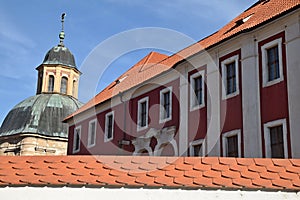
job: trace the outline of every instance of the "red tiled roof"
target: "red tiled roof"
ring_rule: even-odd
[[[104,89],[93,98],[89,101],[73,114],[67,118],[75,115],[96,105],[109,99],[114,96],[119,94],[119,93],[129,89],[162,72],[170,68],[165,65],[159,65],[158,63],[167,58],[169,56],[159,53],[155,52],[151,52],[122,75]]]
[[[66,120],[79,113],[84,111],[109,99],[121,92],[125,91],[171,68],[181,61],[205,49],[207,49],[241,33],[249,31],[268,22],[273,20],[289,11],[299,8],[300,0],[260,0],[252,6],[215,33],[184,49],[169,57],[158,53],[152,52],[140,61],[120,77],[128,76],[124,81],[115,87],[112,86],[117,82],[110,83],[110,85],[98,94],[76,112],[70,116],[66,118]],[[146,63],[147,67],[143,67]]]
[[[251,158],[229,158],[207,157],[203,158],[195,157],[174,157],[122,156],[3,156],[0,160],[0,186],[46,186],[101,187],[132,187],[161,188],[202,189],[243,189],[247,190],[251,189],[260,190],[287,190],[300,191],[300,159],[273,159]]]

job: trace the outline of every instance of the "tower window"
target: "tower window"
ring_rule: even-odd
[[[64,77],[62,77],[61,82],[61,87],[60,92],[64,94],[67,94],[67,88],[68,78]]]
[[[73,80],[73,84],[72,93],[74,97],[76,93],[76,80]]]
[[[49,76],[48,88],[48,92],[53,92],[54,90],[54,76],[52,75]]]

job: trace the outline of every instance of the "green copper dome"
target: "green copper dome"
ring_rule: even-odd
[[[61,122],[63,119],[74,112],[83,104],[74,98],[70,96],[58,94],[40,94],[35,96],[30,97],[16,105],[8,114],[5,119],[0,129],[0,136],[8,136],[23,133],[30,133],[48,136],[57,137],[67,138],[68,137],[67,133],[68,125]]]
[[[63,45],[60,44],[56,46],[49,50],[45,56],[44,60],[42,64],[60,64],[62,65],[76,68],[75,60],[74,56],[68,48]]]

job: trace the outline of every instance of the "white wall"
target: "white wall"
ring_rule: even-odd
[[[300,139],[300,37],[299,14],[295,14],[293,19],[289,25],[286,29],[286,41],[287,63],[287,77],[289,105],[290,123],[291,146],[292,150],[292,158],[300,158],[300,147],[299,143]]]
[[[170,199],[174,200],[197,199],[213,200],[216,199],[229,200],[242,199],[246,200],[259,199],[264,199],[281,200],[279,199],[295,200],[300,198],[300,194],[295,192],[275,192],[253,191],[238,191],[210,190],[194,190],[172,189],[139,189],[117,188],[86,188],[82,187],[76,188],[65,187],[61,188],[35,187],[6,187],[4,188],[0,188],[1,199],[28,200],[51,200],[55,199],[60,200],[60,199],[67,200],[99,199],[112,200],[130,200],[153,199],[161,199],[165,200]]]

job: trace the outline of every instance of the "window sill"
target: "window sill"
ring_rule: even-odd
[[[236,91],[236,92],[226,95],[223,96],[222,100],[225,100],[235,97],[239,95],[239,91]]]
[[[96,143],[92,144],[87,144],[89,145],[86,147],[91,148],[97,145],[96,144]]]
[[[190,112],[193,111],[201,109],[205,107],[205,104],[204,103],[196,106],[191,106],[190,108]]]
[[[164,119],[160,119],[159,121],[160,125],[161,123],[165,123],[172,120],[172,118],[171,117]]]
[[[283,81],[284,80],[281,76],[280,78],[275,79],[271,81],[265,82],[263,86],[264,87],[268,87],[274,85]]]
[[[113,138],[108,138],[110,139],[105,138],[104,141],[105,143],[109,142],[113,140]]]
[[[137,129],[138,133],[140,131],[142,131],[148,128],[148,125],[147,125],[143,127],[138,126]]]

